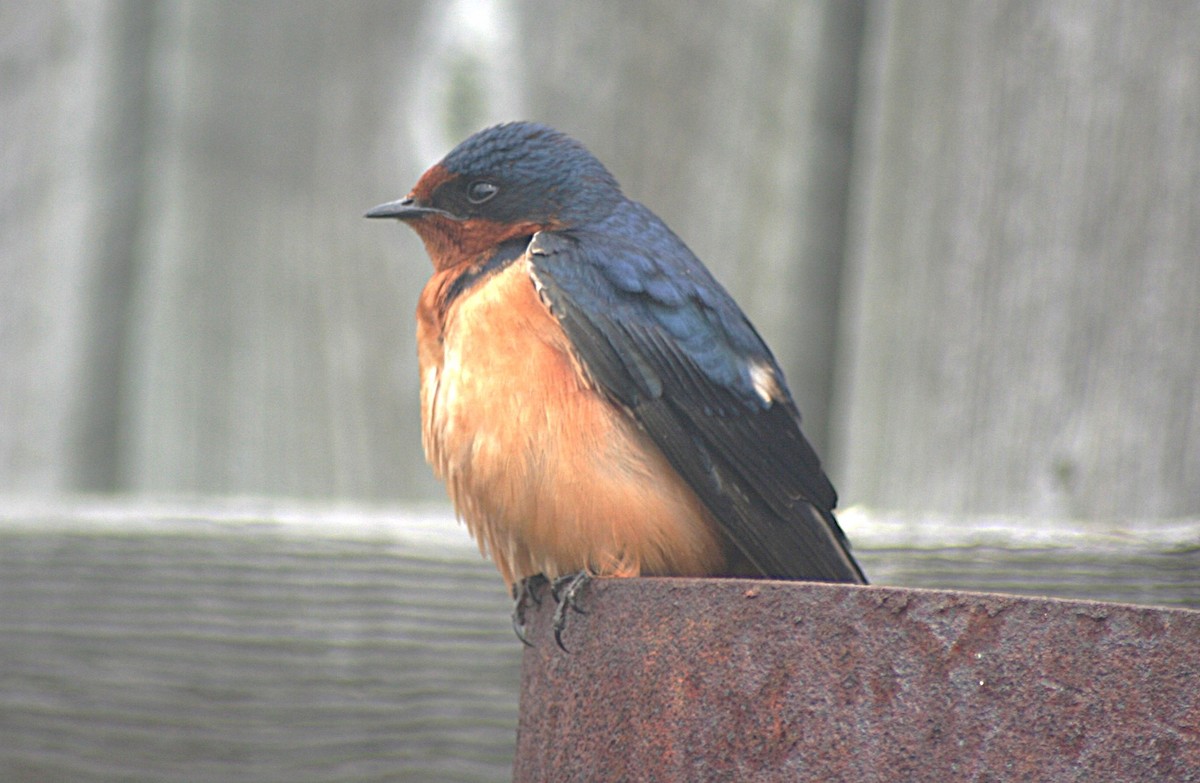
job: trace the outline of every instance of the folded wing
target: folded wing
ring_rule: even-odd
[[[649,211],[633,203],[612,218],[635,225],[535,234],[528,251],[541,295],[572,341],[576,356],[600,391],[634,417],[718,520],[730,543],[731,574],[866,583],[832,512],[837,497],[813,449],[800,430],[800,417],[776,361],[739,308],[681,241]],[[639,244],[618,238],[637,235]]]

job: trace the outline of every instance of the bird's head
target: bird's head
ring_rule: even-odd
[[[371,218],[395,218],[407,223],[420,235],[436,268],[443,269],[469,262],[504,241],[542,231],[576,227],[607,216],[623,198],[619,186],[603,164],[574,139],[547,126],[520,121],[490,127],[469,137],[423,174],[406,198],[377,206],[365,215]]]

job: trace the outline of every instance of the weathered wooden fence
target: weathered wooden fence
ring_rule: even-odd
[[[511,763],[516,722],[520,648],[509,626],[509,600],[493,569],[443,515],[441,529],[412,512],[330,511],[247,503],[130,504],[94,501],[16,506],[0,522],[0,779],[7,781],[232,781],[503,780]]]
[[[312,511],[301,535],[262,508],[205,500],[184,513],[154,511],[138,498],[164,493],[410,502],[442,495],[420,458],[412,310],[428,267],[418,242],[401,229],[362,221],[363,209],[404,192],[424,167],[465,134],[489,122],[524,117],[551,122],[581,138],[610,165],[629,193],[660,212],[732,289],[776,351],[845,502],[893,511],[846,519],[870,574],[877,582],[1196,605],[1200,475],[1200,5],[1192,2],[736,2],[485,0],[383,2],[12,2],[0,6],[0,510],[0,769],[5,779],[504,779],[511,750],[517,666],[499,583],[461,542],[452,556],[387,529],[337,536],[339,517]],[[114,506],[53,500],[79,492],[119,494]]]
[[[509,779],[515,742],[521,649],[509,626],[509,602],[498,577],[444,511],[421,514],[395,509],[241,501],[160,502],[88,499],[8,501],[0,512],[0,779],[7,781],[352,781],[397,780],[497,781]],[[877,584],[983,590],[1200,608],[1200,551],[1193,524],[1162,528],[1154,535],[1132,539],[1121,529],[1062,525],[1053,535],[1040,523],[1010,519],[954,521],[954,529],[937,531],[939,521],[886,518],[855,511],[844,516],[865,568]]]
[[[1146,519],[1200,514],[1200,146],[1200,7],[1193,3],[886,2],[708,3],[703,9],[667,1],[560,4],[539,0],[432,2],[147,3],[131,1],[89,4],[7,2],[2,13],[0,266],[0,489],[11,491],[163,491],[389,499],[438,496],[418,449],[412,309],[429,265],[416,239],[400,228],[361,220],[364,208],[403,193],[425,166],[468,132],[490,121],[524,116],[549,121],[579,136],[610,164],[629,192],[662,214],[735,292],[782,359],[808,425],[847,501],[904,511]]]

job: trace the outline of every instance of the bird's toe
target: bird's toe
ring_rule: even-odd
[[[562,638],[567,622],[568,610],[573,610],[581,614],[587,613],[578,603],[585,587],[592,580],[592,576],[586,569],[576,573],[560,577],[551,582],[551,592],[557,603],[553,619],[554,636],[557,644],[564,652],[568,652]]]
[[[526,646],[533,646],[526,636],[526,613],[530,606],[540,606],[542,600],[539,590],[548,580],[540,573],[521,580],[513,586],[512,591],[514,602],[512,617],[512,624],[515,635]]]

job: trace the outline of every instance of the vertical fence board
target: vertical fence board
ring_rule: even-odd
[[[860,115],[844,352],[838,463],[845,497],[877,507],[911,510],[1138,519],[1193,514],[1200,508],[1200,187],[1200,10],[1194,4],[984,3],[947,8],[935,3],[881,3],[866,38],[866,84]]]
[[[628,194],[659,213],[736,296],[779,358],[805,419],[807,433],[822,451],[827,438],[850,147],[863,9],[860,4],[817,1],[763,6],[734,2],[711,3],[702,14],[687,4],[626,2],[570,5],[531,0],[519,4],[525,37],[542,43],[521,56],[528,62],[530,112],[575,131],[612,168]]]

